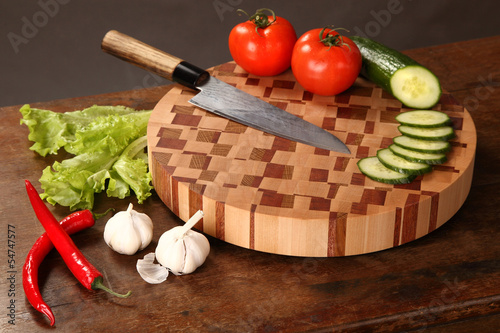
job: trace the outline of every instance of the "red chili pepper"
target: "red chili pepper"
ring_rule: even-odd
[[[27,299],[34,308],[48,317],[50,321],[50,325],[53,326],[55,322],[54,316],[49,306],[44,301],[40,292],[38,284],[38,269],[42,261],[53,248],[53,243],[45,232],[37,239],[27,256],[23,269],[23,286]],[[73,234],[93,226],[95,222],[92,212],[89,210],[83,210],[71,214],[59,222],[62,227],[68,234]]]
[[[76,246],[73,241],[60,225],[50,211],[46,206],[36,190],[27,179],[25,182],[28,195],[34,210],[38,218],[55,247],[58,251],[68,267],[74,275],[80,282],[84,286],[89,290],[102,289],[118,297],[128,297],[131,293],[130,291],[124,295],[116,293],[110,289],[103,285],[103,276],[84,256]]]

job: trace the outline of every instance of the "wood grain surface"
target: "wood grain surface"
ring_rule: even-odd
[[[438,75],[444,88],[469,110],[477,129],[477,145],[472,185],[465,203],[447,223],[424,237],[392,249],[360,255],[324,258],[310,258],[285,256],[249,250],[209,236],[211,251],[204,265],[188,276],[169,276],[167,281],[158,285],[149,285],[142,280],[135,269],[136,261],[155,249],[159,237],[164,231],[184,223],[155,194],[140,206],[133,200],[108,199],[103,193],[96,198],[95,212],[103,212],[110,207],[125,211],[130,201],[137,210],[147,213],[154,222],[153,243],[143,251],[133,256],[120,255],[108,248],[102,237],[104,226],[109,216],[99,219],[94,227],[71,237],[91,263],[104,273],[104,283],[120,293],[131,289],[133,293],[129,299],[117,299],[101,291],[88,291],[75,280],[56,251],[51,252],[42,264],[39,274],[40,289],[47,304],[52,307],[56,320],[55,328],[51,329],[47,320],[27,302],[21,283],[21,267],[30,248],[43,231],[32,210],[25,192],[24,180],[29,179],[40,190],[38,181],[45,166],[67,157],[63,154],[43,158],[29,150],[28,130],[20,124],[19,106],[0,107],[0,146],[2,174],[0,178],[0,208],[2,256],[0,263],[0,297],[1,311],[0,332],[149,332],[153,331],[174,332],[429,332],[496,332],[500,326],[500,244],[497,239],[500,232],[500,172],[500,141],[498,136],[500,105],[500,36],[483,39],[404,51]],[[43,102],[27,100],[32,106],[61,112],[81,109],[94,105],[125,105],[140,109],[152,109],[173,86],[161,87]],[[7,227],[15,227],[15,268],[7,266]],[[66,207],[49,207],[60,220],[70,213]],[[14,304],[15,325],[9,324],[7,305]],[[7,271],[14,271],[14,281],[10,283]],[[8,296],[12,288],[15,295]]]
[[[409,110],[392,96],[373,84],[359,78],[350,89],[336,96],[325,97],[308,93],[296,82],[291,70],[273,78],[250,75],[232,61],[208,70],[217,78],[329,131],[347,144],[352,154],[337,153],[277,137],[212,114],[189,103],[196,92],[179,85],[170,90],[155,107],[148,126],[148,147],[154,186],[159,196],[173,212],[186,222],[198,209],[206,214],[197,227],[204,232],[227,242],[247,248],[278,254],[319,257],[353,255],[382,250],[403,244],[428,234],[449,220],[466,200],[472,179],[476,141],[476,130],[469,112],[447,92],[443,93],[441,100],[433,109],[447,113],[452,120],[456,135],[446,163],[434,166],[433,171],[406,185],[389,185],[374,181],[362,175],[356,164],[360,158],[376,155],[377,150],[388,147],[395,136],[401,135],[395,115]]]

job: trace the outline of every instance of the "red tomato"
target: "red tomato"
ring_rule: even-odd
[[[362,58],[359,50],[355,43],[347,37],[342,37],[334,30],[326,28],[322,29],[321,28],[308,31],[297,40],[293,52],[291,65],[294,76],[301,86],[306,90],[319,95],[329,96],[338,94],[348,89],[354,82],[358,76],[361,70]]]
[[[229,49],[234,61],[246,71],[252,74],[262,76],[272,76],[282,73],[290,67],[293,48],[297,38],[296,33],[290,22],[283,18],[274,15],[274,12],[270,11],[273,15],[269,16],[263,14],[263,10],[258,10],[257,13],[250,17],[248,21],[239,24],[234,27],[230,33],[229,38]]]

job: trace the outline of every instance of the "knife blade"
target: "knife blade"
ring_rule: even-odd
[[[194,105],[210,112],[234,121],[280,137],[328,150],[350,154],[348,147],[334,135],[319,127],[224,82],[208,74],[208,72],[185,61],[115,30],[111,30],[104,36],[101,46],[104,51],[130,63],[200,92],[188,101]]]

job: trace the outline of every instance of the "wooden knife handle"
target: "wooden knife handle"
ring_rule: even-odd
[[[195,88],[208,78],[208,73],[204,70],[193,65],[177,57],[160,50],[142,42],[134,38],[115,30],[111,30],[105,35],[101,44],[102,50],[130,63],[164,77],[169,80],[178,82],[191,88]]]

